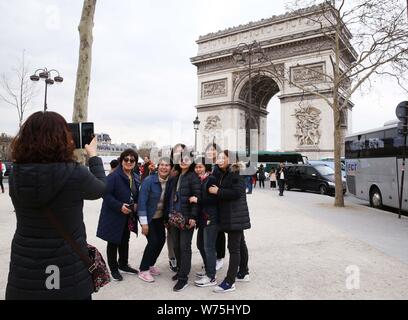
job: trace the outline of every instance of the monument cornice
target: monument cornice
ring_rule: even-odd
[[[312,30],[308,31],[267,40],[260,41],[260,45],[266,50],[282,46],[291,46],[295,45],[299,43],[304,43],[308,41],[312,42],[313,40],[320,39],[324,41],[328,40],[320,30]],[[214,59],[220,59],[224,58],[228,59],[232,57],[232,54],[235,48],[231,48],[222,50],[201,55],[190,58],[191,63],[197,66],[201,63],[210,61]]]
[[[201,110],[206,109],[209,111],[219,110],[232,109],[237,108],[244,111],[248,110],[251,107],[248,103],[240,101],[229,101],[225,102],[209,104],[203,104],[195,106],[196,110],[201,109]],[[257,113],[266,116],[270,113],[269,112],[256,106],[252,105],[251,110],[255,113]]]
[[[256,21],[234,27],[229,28],[212,33],[207,34],[199,37],[199,39],[195,42],[198,44],[206,42],[211,40],[215,40],[227,36],[232,35],[243,32],[250,31],[250,30],[270,25],[283,22],[287,20],[293,20],[300,17],[304,17],[310,15],[318,13],[324,9],[324,6],[320,5],[315,5],[310,7],[297,10],[293,12],[286,13],[281,15],[275,15],[269,18]]]

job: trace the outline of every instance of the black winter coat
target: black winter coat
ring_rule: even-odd
[[[201,183],[199,178],[195,173],[191,171],[182,176],[180,175],[175,177],[171,184],[171,196],[169,196],[169,207],[170,211],[174,208],[173,199],[174,201],[174,195],[177,187],[178,179],[181,179],[179,190],[179,195],[181,199],[181,211],[186,221],[193,219],[197,221],[198,215],[198,205],[193,203],[189,203],[189,198],[193,196],[197,197],[199,203],[201,200]],[[165,217],[166,221],[169,217]],[[167,214],[171,212],[166,212]]]
[[[281,180],[280,177],[281,172],[283,171],[284,177],[283,181],[284,180],[288,179],[287,178],[287,171],[286,167],[280,168],[282,167],[278,167],[276,171],[276,178],[277,180]]]
[[[6,292],[6,299],[44,299],[48,300],[57,299],[84,299],[90,296],[93,291],[93,284],[90,273],[84,263],[52,225],[41,208],[47,206],[58,220],[86,254],[88,253],[85,226],[83,220],[83,199],[94,200],[99,198],[103,195],[105,188],[105,175],[102,160],[97,157],[91,157],[89,161],[90,171],[84,166],[74,163],[24,164],[14,164],[10,177],[10,195],[16,212],[17,226],[11,247],[11,254],[10,267]],[[51,275],[46,273],[47,266],[58,266],[60,274],[60,289],[50,290],[46,288],[46,279]]]
[[[200,202],[198,203],[199,207],[199,213],[197,227],[204,227],[207,225],[203,215],[207,214],[211,225],[219,223],[218,210],[218,201],[217,196],[208,192],[209,187],[213,185],[217,185],[217,180],[213,175],[209,175],[205,180],[201,182],[201,193],[202,197]]]
[[[246,197],[246,188],[244,179],[239,173],[239,167],[237,163],[230,166],[226,172],[221,172],[218,183],[219,187],[219,190],[217,194],[219,211],[220,227],[222,231],[235,231],[248,229],[251,227],[248,207]]]

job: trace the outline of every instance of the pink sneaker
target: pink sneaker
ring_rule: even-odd
[[[156,276],[160,275],[161,274],[159,268],[155,266],[151,266],[149,269],[151,275]]]
[[[146,282],[154,282],[155,280],[150,272],[151,271],[140,271],[138,275],[138,277],[142,280]]]

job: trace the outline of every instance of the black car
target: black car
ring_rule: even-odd
[[[334,170],[328,166],[323,164],[318,164],[314,165],[308,164],[299,164],[295,165],[287,165],[286,182],[286,186],[285,186],[287,190],[294,189],[299,189],[303,191],[311,191],[318,192],[322,194],[334,194],[335,188],[335,183]],[[346,184],[343,179],[343,195],[346,191]]]

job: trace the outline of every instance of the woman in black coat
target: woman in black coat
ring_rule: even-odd
[[[249,214],[246,198],[246,189],[244,177],[240,175],[240,168],[239,164],[230,164],[230,152],[226,150],[218,156],[218,165],[221,171],[219,176],[218,187],[214,185],[209,188],[209,192],[217,196],[220,222],[220,229],[228,233],[228,248],[230,255],[229,265],[227,275],[223,282],[213,290],[216,292],[226,292],[235,290],[235,281],[249,281],[248,264],[248,251],[245,240],[244,234],[244,230],[251,228]]]
[[[129,256],[129,245],[130,233],[128,225],[129,221],[129,214],[137,212],[137,204],[139,192],[140,180],[139,176],[133,171],[136,165],[138,154],[132,149],[126,149],[121,154],[119,160],[120,165],[107,177],[107,188],[103,197],[103,201],[97,231],[97,236],[107,242],[107,253],[108,263],[112,277],[116,281],[121,281],[123,278],[119,271],[130,274],[138,274],[137,270],[133,268],[128,264]]]
[[[205,164],[212,164],[212,175],[217,177],[221,174],[217,164],[216,165],[218,154],[222,152],[222,150],[219,145],[217,145],[214,141],[207,146],[205,150]],[[217,236],[216,245],[217,254],[216,269],[217,271],[223,267],[225,255],[226,247],[226,240],[224,231],[219,231]]]
[[[105,174],[101,159],[96,156],[96,137],[85,148],[89,157],[89,169],[75,162],[73,153],[75,148],[68,126],[63,117],[56,112],[35,112],[26,121],[12,144],[13,167],[10,177],[10,195],[16,212],[17,226],[11,248],[11,258],[5,299],[42,299],[46,300],[57,299],[90,299],[94,289],[92,279],[87,267],[49,220],[44,209],[49,208],[51,212],[66,231],[86,254],[88,253],[85,227],[83,219],[83,199],[92,200],[102,197],[105,187]]]
[[[165,214],[165,220],[168,220],[172,214],[179,213],[184,217],[185,225],[181,229],[174,226],[170,226],[173,244],[178,266],[178,270],[177,274],[173,276],[172,280],[178,280],[173,289],[176,292],[184,290],[188,284],[188,277],[191,267],[191,254],[192,256],[191,243],[198,215],[197,203],[190,203],[189,199],[193,196],[197,198],[198,203],[201,198],[201,183],[194,171],[194,164],[192,160],[192,155],[183,148],[180,163],[175,166],[177,174],[172,183],[169,187],[171,194],[169,198],[170,203],[168,205],[169,210]]]

